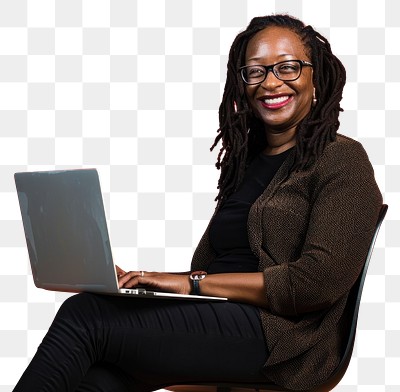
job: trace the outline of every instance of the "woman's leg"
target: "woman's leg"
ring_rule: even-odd
[[[93,374],[93,364],[110,364],[132,380],[131,391],[151,391],[169,383],[209,380],[225,380],[256,381],[264,380],[260,370],[267,357],[264,340],[257,309],[250,306],[232,303],[217,303],[162,300],[144,300],[82,294],[70,298],[64,303],[38,352],[14,391],[77,391],[79,385],[102,384]],[[120,391],[125,391],[121,385]]]
[[[157,387],[153,384],[147,384],[134,379],[130,375],[113,365],[107,364],[96,364],[91,367],[76,391],[77,392],[133,392],[137,391],[144,392],[151,392],[164,386],[163,384]]]
[[[129,375],[113,365],[107,364],[96,364],[91,367],[78,387],[77,392],[134,392],[133,388],[136,382]]]
[[[98,342],[101,342],[101,315],[95,295],[82,294],[71,297],[63,303],[47,333],[31,362],[14,389],[15,392],[24,391],[75,391],[81,381],[87,373],[92,364],[96,363],[101,354]]]

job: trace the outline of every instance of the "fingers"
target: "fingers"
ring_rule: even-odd
[[[120,268],[120,267],[116,265],[115,267],[116,269],[116,273],[118,277],[123,275],[127,273],[126,272]]]
[[[140,285],[138,284],[145,285],[148,283],[148,279],[145,279],[155,274],[144,271],[131,271],[129,272],[125,272],[122,274],[118,276],[118,279],[119,287],[131,288]]]
[[[129,272],[127,272],[125,271],[117,265],[115,266],[116,272],[116,274],[119,281],[121,281],[119,280]],[[144,277],[144,273],[149,274],[148,272],[142,271],[129,271],[132,277],[133,276],[140,275],[138,276]]]
[[[123,274],[119,275],[118,276],[118,282],[120,287],[129,287],[124,285],[131,280],[140,276],[140,273],[138,272],[131,271],[129,272],[124,272]],[[131,285],[130,287],[132,287]]]

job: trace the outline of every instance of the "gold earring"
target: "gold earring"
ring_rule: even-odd
[[[314,107],[316,106],[318,101],[315,95],[315,88],[314,86],[313,93],[312,106]]]

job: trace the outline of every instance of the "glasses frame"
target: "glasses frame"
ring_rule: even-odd
[[[304,66],[309,66],[313,67],[313,64],[310,62],[302,60],[296,60],[287,60],[283,61],[270,65],[262,65],[258,64],[243,66],[239,68],[238,72],[240,72],[241,77],[244,83],[248,85],[255,85],[263,83],[267,77],[269,72],[271,71],[277,79],[278,79],[285,82],[291,82],[296,80],[301,76],[302,70]],[[299,64],[300,66],[300,70],[299,74],[296,78],[292,79],[282,79],[278,76],[278,72],[274,68],[279,65],[288,62],[295,62]],[[265,69],[265,74],[263,79],[254,83],[250,83],[245,80],[243,73],[244,70],[250,67],[255,67],[253,66],[261,67]]]

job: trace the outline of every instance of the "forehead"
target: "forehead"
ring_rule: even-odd
[[[264,59],[268,62],[275,62],[283,60],[287,58],[294,58],[298,59],[309,60],[308,51],[298,34],[292,31],[287,28],[271,26],[264,29],[256,33],[249,41],[246,50],[246,61]]]

